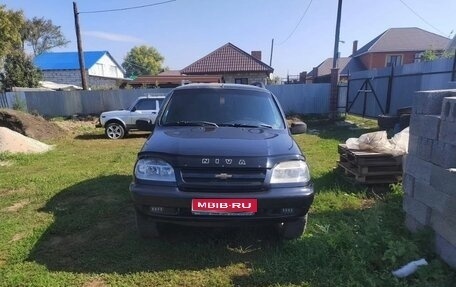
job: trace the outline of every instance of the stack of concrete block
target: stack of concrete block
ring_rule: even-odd
[[[414,97],[413,108],[410,125],[409,153],[406,158],[403,180],[404,196],[403,207],[406,213],[406,225],[410,231],[417,231],[427,226],[432,228],[435,232],[436,252],[451,266],[456,267],[456,90],[439,90],[435,91],[418,92]]]

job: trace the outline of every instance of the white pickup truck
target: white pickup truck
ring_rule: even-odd
[[[106,136],[111,139],[120,139],[124,137],[128,134],[129,130],[138,129],[136,122],[139,120],[150,120],[152,124],[154,122],[165,96],[148,96],[146,97],[140,97],[128,108],[129,109],[103,112],[100,116],[99,123],[95,126],[104,128]]]

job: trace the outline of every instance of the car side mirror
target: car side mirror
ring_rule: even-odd
[[[307,125],[303,122],[292,122],[290,128],[291,135],[292,134],[302,134],[307,132]]]
[[[137,129],[141,130],[142,131],[151,131],[154,127],[154,123],[151,122],[153,121],[146,119],[140,119],[136,121],[136,125]]]
[[[137,109],[138,108],[134,107],[131,109],[131,112],[135,112]]]

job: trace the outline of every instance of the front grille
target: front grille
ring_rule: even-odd
[[[182,181],[179,186],[180,190],[187,191],[222,192],[224,191],[237,192],[243,192],[264,190],[265,188],[264,183],[266,175],[266,169],[218,169],[215,168],[211,169],[185,169],[181,170],[181,175]]]

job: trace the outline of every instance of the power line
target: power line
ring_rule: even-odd
[[[439,29],[434,26],[421,16],[413,9],[402,0],[398,0],[406,7],[415,15],[419,18],[425,23],[441,34],[446,34],[443,32]]]
[[[138,6],[127,7],[114,9],[100,10],[93,11],[89,11],[79,12],[79,14],[92,14],[96,13],[115,12],[129,10],[137,9],[154,6],[165,4],[176,1],[178,0],[170,0],[166,1],[155,3]]]
[[[310,0],[310,1],[302,15],[297,24],[292,31],[285,40],[278,44],[279,45],[281,45],[285,43],[290,39],[297,29],[305,16],[310,7],[313,0]]]

